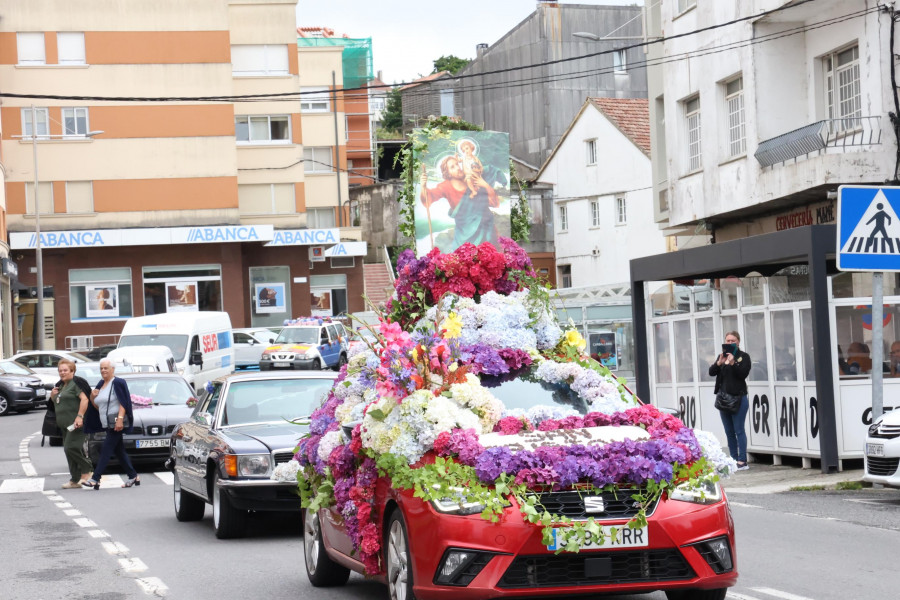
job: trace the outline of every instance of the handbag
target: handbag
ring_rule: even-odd
[[[51,403],[48,407],[45,413],[41,432],[44,437],[59,437],[61,434],[58,427],[55,410]]]
[[[740,408],[742,400],[742,396],[734,395],[728,393],[721,389],[716,395],[715,408],[723,412],[731,414],[736,414]]]

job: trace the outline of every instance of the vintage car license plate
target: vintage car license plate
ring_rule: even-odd
[[[273,363],[275,368],[276,367],[281,368],[290,367],[291,363],[286,361],[277,361]]]
[[[866,455],[871,456],[879,457],[884,455],[884,449],[883,444],[867,443],[866,446]]]
[[[149,448],[170,447],[170,439],[166,438],[164,439],[142,440],[136,440],[136,448]]]
[[[600,550],[614,548],[622,548],[645,547],[649,546],[649,539],[647,527],[632,529],[624,526],[600,526],[605,536],[605,543],[601,545],[591,542],[582,547],[582,550]],[[547,546],[548,550],[553,551],[557,551],[557,534],[561,529],[557,528],[553,530],[553,543]],[[612,529],[616,528],[616,536],[612,538]]]
[[[36,390],[36,396],[39,397],[44,397],[46,394],[46,390],[42,388],[40,388]]]

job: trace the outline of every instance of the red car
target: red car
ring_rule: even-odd
[[[673,496],[664,496],[647,511],[647,527],[632,529],[623,527],[638,510],[627,489],[595,496],[584,496],[574,489],[542,493],[541,502],[551,513],[582,521],[591,515],[608,531],[609,526],[619,529],[616,539],[601,547],[585,547],[579,552],[557,552],[543,543],[541,527],[525,522],[513,498],[496,524],[480,517],[482,507],[466,505],[454,500],[430,502],[414,497],[411,490],[392,490],[389,479],[380,477],[375,487],[375,505],[383,532],[378,579],[388,584],[391,600],[531,597],[536,596],[650,592],[663,589],[670,600],[722,600],[737,580],[733,519],[722,487],[712,482],[702,490],[679,489]],[[351,570],[364,574],[364,564],[357,560],[341,514],[333,507],[305,514],[304,531],[305,562],[310,583],[318,587],[345,584]],[[556,386],[519,380],[503,383],[491,390],[509,408],[527,409],[539,405],[574,407],[584,415],[589,408],[575,394]]]

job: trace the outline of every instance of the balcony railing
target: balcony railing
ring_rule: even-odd
[[[754,155],[763,168],[771,166],[814,153],[820,153],[832,147],[841,150],[852,147],[880,145],[882,136],[881,117],[875,116],[861,116],[838,119],[828,119],[819,121],[767,140],[761,141]]]

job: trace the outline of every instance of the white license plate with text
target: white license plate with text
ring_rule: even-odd
[[[600,550],[614,548],[623,548],[646,547],[649,545],[648,527],[631,529],[624,525],[619,526],[600,526],[604,536],[604,543],[601,545],[592,541],[590,541],[581,548],[581,550]],[[553,543],[547,546],[548,550],[555,551],[558,549],[557,542],[562,537],[557,535],[562,529],[556,527],[553,531]],[[616,534],[613,538],[612,529],[616,529]]]
[[[867,443],[866,446],[866,456],[880,457],[884,455],[884,448],[883,444]]]
[[[136,448],[151,448],[170,447],[170,439],[166,438],[164,439],[142,440],[135,440]]]
[[[36,390],[36,396],[39,397],[44,397],[46,393],[46,390],[42,388],[40,388]]]
[[[275,362],[274,363],[274,367],[281,368],[290,367],[292,363],[285,361],[277,361]]]

